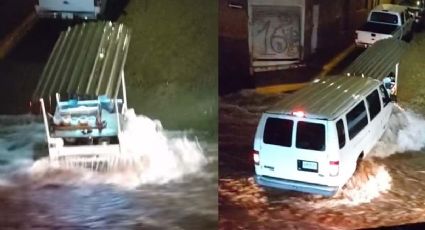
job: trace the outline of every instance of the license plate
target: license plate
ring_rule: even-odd
[[[298,160],[298,170],[313,172],[317,172],[318,170],[318,164],[317,162],[301,160]]]

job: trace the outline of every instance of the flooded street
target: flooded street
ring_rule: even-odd
[[[371,153],[364,160],[355,175],[335,197],[325,198],[319,196],[261,188],[253,180],[254,168],[251,156],[253,139],[258,121],[262,112],[284,97],[285,94],[264,96],[256,94],[254,90],[245,90],[220,98],[220,108],[219,163],[220,167],[219,200],[220,226],[224,229],[246,228],[251,229],[343,229],[365,228],[396,225],[425,221],[425,154],[421,150],[425,145],[425,119],[421,116],[408,110],[395,108],[392,115],[389,128]]]
[[[29,102],[59,34],[70,26],[83,23],[82,20],[67,21],[44,19],[38,19],[34,26],[0,63],[0,95],[5,99],[0,109],[0,229],[217,229],[218,216],[217,209],[218,152],[217,133],[217,75],[216,14],[214,5],[209,7],[189,1],[172,3],[121,0],[108,2],[106,18],[123,23],[132,29],[131,47],[125,68],[129,107],[134,108],[137,114],[143,114],[163,124],[139,115],[127,128],[123,136],[127,151],[143,156],[143,162],[130,162],[123,167],[108,171],[96,172],[80,169],[52,167],[47,158],[47,149],[44,145],[46,135],[40,115],[29,115]]]
[[[21,115],[17,116],[0,116],[0,207],[2,211],[0,217],[0,226],[4,229],[88,229],[132,229],[136,228],[151,229],[217,229],[217,215],[216,185],[217,177],[217,144],[204,138],[205,134],[201,132],[165,131],[157,131],[155,138],[150,139],[136,138],[140,145],[148,146],[153,152],[143,152],[150,163],[143,168],[129,167],[125,170],[118,170],[100,173],[78,169],[60,169],[49,166],[45,150],[42,146],[45,135],[44,129],[39,117]],[[163,167],[159,168],[155,159],[160,156]]]

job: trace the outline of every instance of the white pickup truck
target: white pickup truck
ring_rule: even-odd
[[[76,18],[89,19],[96,19],[104,13],[107,1],[108,0],[38,0],[38,3],[35,7],[38,16],[44,18],[51,18],[72,19]]]
[[[413,23],[414,19],[408,11],[408,7],[397,5],[387,4],[383,4],[374,8],[369,14],[368,18],[367,23],[357,30],[356,31],[357,36],[355,40],[356,46],[361,47],[367,48],[377,41],[380,40],[393,37],[399,39],[410,39],[413,33],[412,28]]]

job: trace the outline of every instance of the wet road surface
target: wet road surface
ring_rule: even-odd
[[[153,139],[140,139],[144,130],[138,130],[139,134],[132,140],[153,151],[142,151],[149,163],[142,167],[127,167],[123,170],[100,172],[87,171],[83,169],[71,169],[55,168],[50,165],[47,157],[34,158],[34,152],[46,151],[39,147],[44,143],[44,130],[40,118],[28,115],[12,116],[2,115],[0,119],[0,211],[0,228],[5,229],[112,229],[217,229],[217,144],[210,140],[203,138],[206,134],[199,132],[167,131],[152,132]],[[132,150],[137,151],[139,147]]]

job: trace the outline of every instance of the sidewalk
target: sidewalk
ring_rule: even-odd
[[[8,34],[14,30],[17,26],[21,24],[24,19],[34,10],[34,6],[37,2],[34,0],[1,0],[0,3],[0,41]]]
[[[0,3],[0,60],[7,55],[8,51],[20,40],[27,30],[29,30],[34,23],[36,18],[34,11],[35,0],[2,0]]]

